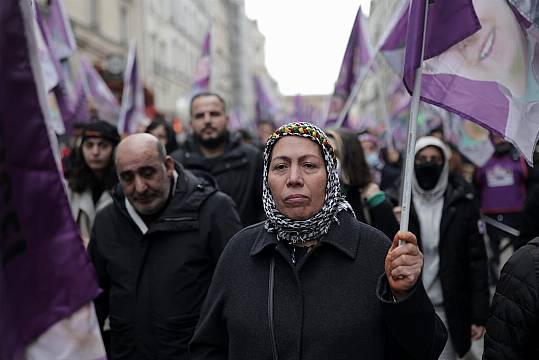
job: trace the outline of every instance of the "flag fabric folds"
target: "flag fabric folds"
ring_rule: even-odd
[[[406,35],[408,24],[408,20],[409,0],[404,0],[400,8],[398,8],[394,16],[388,36],[384,39],[380,48],[380,52],[391,66],[395,73],[402,78],[403,74],[404,60],[406,44]]]
[[[256,123],[265,120],[275,121],[275,118],[279,109],[278,105],[276,101],[272,95],[268,90],[265,85],[262,79],[258,75],[254,75],[254,80],[256,99],[256,120],[255,118]]]
[[[209,88],[211,72],[210,43],[211,31],[208,31],[204,38],[202,48],[202,55],[197,64],[195,73],[194,77],[194,81],[192,90],[192,94],[194,95],[201,92],[207,91]]]
[[[135,40],[131,40],[129,50],[123,81],[124,81],[120,114],[118,124],[118,130],[120,134],[130,134],[134,132],[138,124],[142,122],[144,118],[144,97],[142,81],[139,76],[139,72],[137,63],[136,46]]]
[[[537,0],[522,2],[513,1],[517,7],[504,0],[454,0],[450,1],[437,1],[429,8],[427,36],[421,95],[422,100],[440,106],[503,136],[514,144],[531,163],[539,132],[539,31],[537,23]],[[412,4],[408,29],[404,80],[409,90],[413,88],[414,72],[419,64],[419,40],[422,35],[420,14],[426,0],[418,1],[414,0]]]
[[[77,49],[76,42],[64,7],[63,0],[49,0],[49,8],[48,25],[51,36],[51,44],[54,52],[59,59],[65,59],[72,55]]]
[[[80,58],[81,70],[83,74],[83,82],[86,96],[89,100],[90,106],[93,111],[97,112],[98,117],[115,125],[117,124],[120,107],[118,101],[115,96],[97,71],[87,58],[81,56]]]
[[[33,10],[29,1],[3,0],[0,4],[0,285],[0,359],[18,359],[24,357],[29,345],[47,334],[49,329],[62,327],[63,322],[84,310],[86,317],[60,339],[63,358],[90,359],[104,358],[104,352],[91,303],[99,292],[94,271],[82,244],[77,227],[72,217],[62,180],[51,144],[54,139],[45,121],[48,114],[44,109],[47,101],[47,91],[39,62]],[[53,350],[49,358],[60,358]],[[85,349],[78,347],[84,343]]]
[[[358,80],[365,76],[373,54],[367,35],[366,27],[367,19],[359,7],[354,23],[345,52],[330,104],[329,114],[325,126],[327,127],[335,125],[340,113],[344,106],[354,86]],[[346,117],[341,127],[349,127],[348,122]]]

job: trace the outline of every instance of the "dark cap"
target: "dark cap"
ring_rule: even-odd
[[[118,144],[121,140],[118,132],[116,127],[107,122],[101,120],[97,120],[86,124],[82,132],[82,142],[89,138],[101,138],[110,141],[114,146]]]

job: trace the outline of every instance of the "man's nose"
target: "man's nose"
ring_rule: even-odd
[[[140,193],[144,192],[147,188],[147,185],[145,181],[142,177],[138,176],[135,176],[135,181],[134,179],[135,184],[135,188],[136,192]]]

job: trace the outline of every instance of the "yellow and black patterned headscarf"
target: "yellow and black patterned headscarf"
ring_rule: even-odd
[[[264,153],[263,196],[264,211],[267,217],[265,225],[266,230],[270,232],[276,232],[278,240],[295,244],[319,238],[327,233],[332,222],[337,220],[337,213],[343,210],[348,210],[353,214],[352,208],[342,195],[334,152],[325,133],[313,124],[301,122],[294,122],[282,126],[275,131],[267,141]],[[306,220],[293,220],[283,215],[277,208],[268,184],[268,174],[272,150],[276,142],[284,136],[297,136],[306,138],[316,143],[321,148],[326,167],[327,177],[325,196],[323,207],[317,214]]]

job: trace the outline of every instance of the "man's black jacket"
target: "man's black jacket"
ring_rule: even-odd
[[[187,359],[187,348],[199,316],[200,308],[209,286],[216,263],[226,243],[241,227],[238,216],[229,197],[177,165],[176,170],[179,175],[173,197],[159,219],[149,225],[148,230],[144,235],[126,210],[125,198],[119,188],[114,195],[115,201],[97,215],[88,249],[91,258],[97,272],[99,284],[104,291],[95,302],[99,321],[102,326],[106,317],[110,315],[111,343],[109,359]]]
[[[218,185],[218,189],[229,195],[235,203],[242,222],[246,226],[258,222],[264,218],[262,202],[263,157],[259,150],[255,146],[241,143],[237,134],[231,133],[224,154],[218,158],[208,159],[203,156],[198,149],[193,136],[189,137],[183,146],[170,155],[187,169],[199,175],[209,174],[215,179]]]

